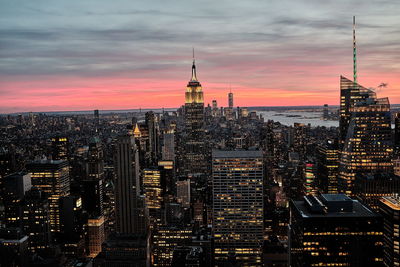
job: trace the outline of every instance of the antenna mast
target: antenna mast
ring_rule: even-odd
[[[354,85],[358,84],[357,83],[357,57],[356,40],[356,27],[355,16],[353,16],[353,77]]]

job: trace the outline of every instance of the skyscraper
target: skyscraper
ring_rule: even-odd
[[[233,93],[230,91],[228,95],[228,107],[232,109],[233,109],[234,104]]]
[[[29,233],[28,246],[29,250],[34,253],[39,253],[40,256],[40,251],[47,249],[50,245],[51,235],[49,224],[50,219],[49,216],[49,207],[47,197],[36,187],[32,187],[26,194],[23,203],[22,223],[22,227],[25,233]]]
[[[355,17],[353,17],[353,81],[341,76],[340,83],[341,90],[340,109],[340,119],[339,126],[340,130],[339,141],[341,152],[339,171],[339,187],[340,191],[349,195],[353,195],[355,176],[358,174],[387,172],[392,171],[392,167],[391,156],[393,151],[391,133],[391,121],[390,106],[388,98],[377,98],[375,92],[362,86],[357,83],[356,47],[355,28]]]
[[[338,178],[339,158],[338,141],[329,140],[321,145],[317,147],[317,157],[318,181],[320,192],[324,193],[333,194],[338,193]]]
[[[151,165],[155,165],[160,155],[159,132],[158,118],[154,112],[150,111],[145,113],[145,122],[147,126],[148,132],[148,146],[147,150],[149,153],[149,160]]]
[[[253,266],[261,266],[262,247],[263,237],[263,159],[261,151],[224,151],[214,150],[212,154],[212,164],[213,210],[212,208],[213,227],[212,232],[214,239],[214,252],[216,265],[220,264],[235,263]]]
[[[305,159],[306,149],[306,126],[302,123],[294,123],[294,139],[293,146],[294,152],[298,153],[299,155],[300,160],[302,161]]]
[[[205,158],[205,148],[204,115],[204,105],[203,94],[201,85],[196,76],[196,70],[195,61],[193,58],[192,71],[192,75],[186,89],[185,98],[185,133],[186,137],[184,169],[186,174],[205,174],[207,170]]]
[[[393,150],[391,136],[391,125],[390,106],[387,98],[382,98],[378,99],[372,91],[368,90],[368,97],[361,101],[357,102],[351,109],[351,118],[345,142],[343,144],[343,148],[340,161],[339,174],[339,184],[341,191],[352,196],[355,177],[358,174],[386,172],[392,171],[391,155]]]
[[[397,112],[395,115],[395,128],[394,141],[394,145],[395,153],[397,157],[400,156],[399,154],[400,150],[400,112]]]
[[[305,196],[302,201],[291,201],[290,206],[290,227],[289,231],[290,245],[290,266],[294,267],[309,266],[382,266],[383,254],[383,235],[382,218],[362,204],[342,194],[323,194],[320,196]]]
[[[162,161],[163,160],[175,161],[175,131],[172,129],[168,129],[163,135],[162,157]]]
[[[55,160],[68,160],[69,154],[69,142],[67,137],[59,136],[55,137],[54,136],[51,140],[52,148],[52,159]]]
[[[103,194],[104,172],[104,161],[103,150],[99,139],[96,137],[90,141],[88,153],[87,168],[87,174],[85,178],[82,182],[82,188],[83,192],[82,196],[83,208],[85,209],[89,216],[97,217],[98,216],[103,215]]]
[[[161,222],[161,209],[162,199],[161,176],[161,171],[157,168],[150,169],[143,169],[143,184],[145,195],[145,203],[149,213],[149,218],[150,228],[154,227],[156,224]]]
[[[383,232],[384,236],[384,263],[386,267],[395,266],[400,266],[400,254],[399,250],[400,238],[399,230],[400,226],[400,199],[398,195],[394,195],[389,197],[382,197],[380,204],[380,213],[384,218],[384,228]]]
[[[49,208],[50,226],[51,232],[60,232],[61,228],[60,217],[60,198],[70,195],[70,184],[68,163],[66,161],[58,160],[55,161],[51,160],[44,160],[40,161],[35,161],[27,164],[26,168],[31,174],[32,185],[37,187],[43,192],[47,194],[49,203]]]
[[[115,187],[116,191],[115,193],[116,203],[115,202],[116,210],[116,229],[118,233],[131,234],[140,234],[144,232],[146,228],[145,223],[145,219],[143,211],[143,206],[140,199],[139,170],[139,164],[138,151],[136,147],[134,137],[129,135],[123,135],[118,137],[116,144],[115,163],[116,183]]]

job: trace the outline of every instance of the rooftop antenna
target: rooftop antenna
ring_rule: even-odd
[[[358,84],[357,83],[357,58],[356,39],[356,27],[355,16],[353,16],[353,77],[354,85]]]
[[[191,81],[197,81],[196,69],[195,62],[195,57],[194,48],[193,46],[192,51],[193,62],[192,67],[192,74]]]

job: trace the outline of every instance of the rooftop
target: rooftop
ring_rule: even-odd
[[[212,157],[215,158],[259,158],[263,156],[262,153],[262,151],[258,150],[213,150],[212,153]]]
[[[381,200],[382,204],[383,203],[392,209],[395,210],[399,211],[400,209],[400,196],[397,194],[396,194],[392,196],[383,197]]]
[[[300,213],[303,218],[334,217],[374,217],[379,216],[367,207],[362,204],[356,200],[354,200],[343,194],[323,194],[320,196],[307,196],[301,201],[292,201],[294,208]]]

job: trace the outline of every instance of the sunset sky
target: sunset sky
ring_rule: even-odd
[[[52,0],[18,1],[0,0],[0,113],[38,111],[61,111],[74,110],[178,107],[184,103],[184,91],[191,74],[192,46],[196,50],[197,75],[203,87],[206,105],[216,98],[218,105],[227,106],[227,95],[230,85],[235,96],[235,105],[246,106],[321,105],[325,103],[337,105],[339,101],[339,75],[352,78],[352,15],[357,16],[358,72],[358,82],[365,87],[376,87],[384,81],[389,87],[377,90],[378,96],[388,96],[391,103],[400,103],[400,0],[354,1],[345,0],[247,1],[191,1],[150,1]]]

